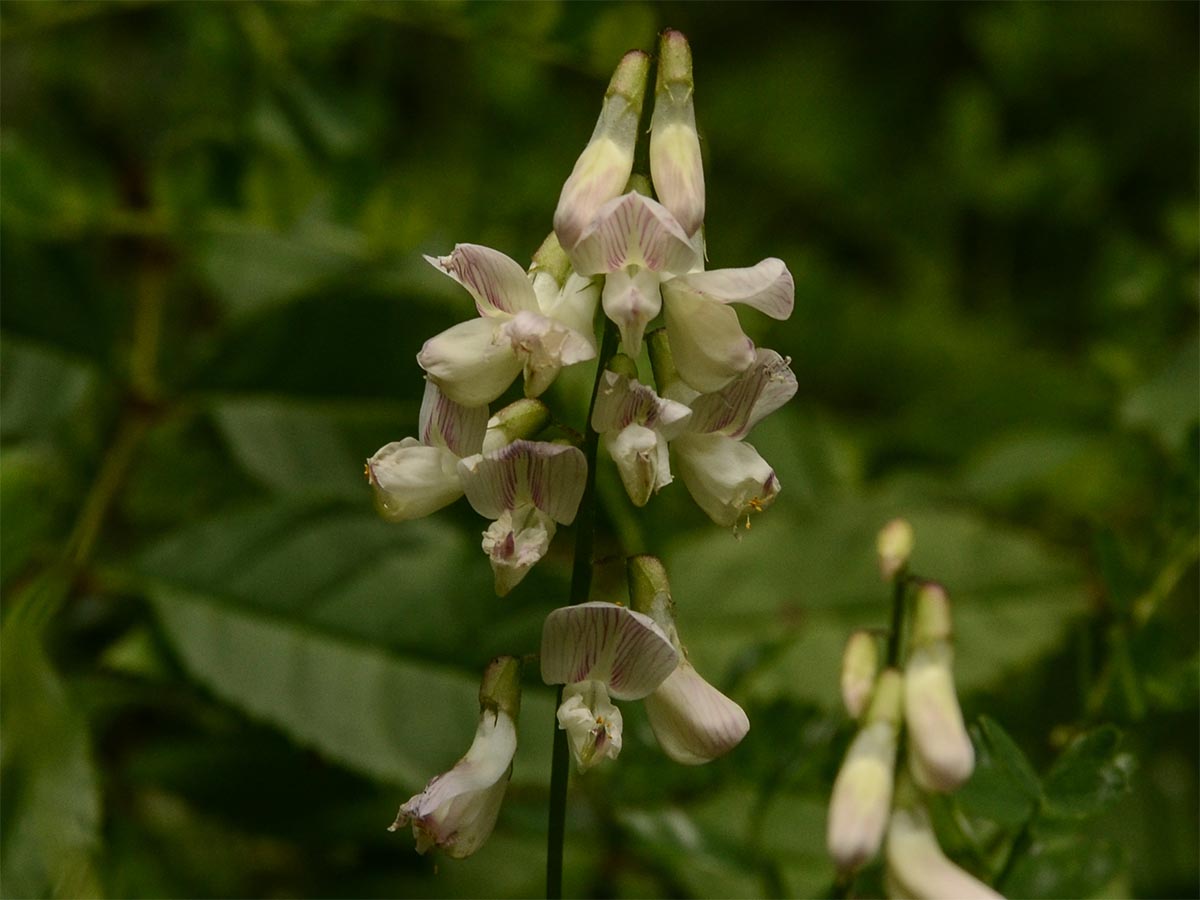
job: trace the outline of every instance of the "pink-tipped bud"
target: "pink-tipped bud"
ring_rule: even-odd
[[[650,161],[652,179],[660,201],[675,217],[688,235],[693,236],[702,227],[705,211],[705,188],[700,145],[695,120],[693,99],[694,89],[691,52],[686,37],[678,31],[666,30],[661,37],[655,103],[651,124]]]
[[[852,633],[848,641],[843,655],[841,675],[841,688],[844,705],[849,715],[857,719],[866,708],[871,695],[878,669],[878,648],[876,639],[871,633],[862,630]]]
[[[901,517],[888,522],[878,533],[876,547],[881,576],[886,581],[891,580],[906,567],[914,546],[914,532],[910,523]]]
[[[554,216],[554,229],[563,248],[570,253],[585,229],[603,205],[623,192],[631,174],[642,106],[649,69],[649,57],[641,51],[630,51],[620,61],[609,84],[600,116],[592,136],[563,187]]]

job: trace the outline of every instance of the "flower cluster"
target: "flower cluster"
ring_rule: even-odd
[[[705,271],[705,185],[694,108],[691,51],[682,33],[667,30],[661,37],[649,140],[649,177],[633,171],[652,59],[638,50],[625,54],[611,78],[595,130],[562,188],[550,233],[526,269],[502,252],[476,244],[457,244],[449,254],[425,259],[468,292],[478,315],[427,340],[416,358],[427,380],[416,436],[385,445],[367,461],[367,473],[381,514],[395,522],[427,515],[463,497],[490,523],[481,539],[500,596],[510,593],[546,554],[559,525],[570,525],[580,513],[598,445],[611,457],[632,504],[640,508],[673,480],[672,466],[699,507],[718,525],[735,528],[771,504],[781,488],[773,469],[744,438],[758,421],[788,401],[798,388],[787,358],[755,346],[740,327],[736,303],[781,320],[793,311],[794,282],[784,262],[770,257],[750,267]],[[743,709],[702,678],[688,660],[676,628],[674,605],[665,571],[654,557],[636,556],[628,561],[629,602],[584,602],[554,610],[545,620],[540,655],[542,681],[563,687],[557,719],[580,771],[620,754],[623,716],[614,701],[644,700],[651,727],[666,755],[683,764],[702,764],[734,748],[750,727]],[[396,825],[412,822],[419,851],[437,845],[453,856],[465,856],[481,845],[494,824],[515,751],[520,666],[514,657],[496,659],[484,677],[479,730],[467,756],[402,806]],[[583,450],[560,436],[574,432],[555,418],[542,398],[563,368],[593,360],[599,364]],[[519,377],[525,397],[491,412]]]
[[[920,898],[997,898],[998,894],[949,860],[940,849],[925,806],[924,795],[953,792],[971,776],[975,760],[973,746],[966,731],[953,680],[950,603],[942,585],[922,581],[917,588],[907,658],[901,670],[896,659],[880,673],[876,636],[863,630],[851,635],[844,654],[841,681],[843,701],[848,713],[861,721],[835,781],[829,808],[827,839],[829,852],[840,872],[849,874],[870,861],[885,846],[886,870],[885,883],[889,897]],[[885,578],[896,580],[903,596],[908,558],[914,542],[910,524],[896,519],[881,531],[878,543],[880,568]],[[901,734],[907,735],[904,755],[907,765],[896,775]]]

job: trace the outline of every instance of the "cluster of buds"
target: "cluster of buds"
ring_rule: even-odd
[[[843,658],[841,685],[844,707],[860,724],[834,783],[828,818],[827,847],[840,873],[847,876],[875,858],[885,843],[885,885],[890,898],[996,898],[996,892],[951,862],[939,848],[925,805],[926,794],[953,792],[971,776],[976,758],[955,692],[950,602],[945,589],[937,583],[917,581],[906,661],[891,657],[881,672],[877,636],[865,630],[851,634]],[[910,524],[895,519],[880,532],[877,548],[882,575],[896,583],[900,603],[909,580],[907,565],[914,541]],[[896,770],[903,736],[905,765]]]
[[[795,298],[792,276],[782,261],[771,257],[747,268],[705,271],[705,184],[695,115],[691,51],[683,34],[669,30],[661,35],[649,141],[649,177],[633,170],[652,58],[637,50],[624,55],[611,78],[594,132],[562,188],[550,233],[527,269],[500,251],[476,244],[458,244],[447,256],[425,257],[433,267],[459,284],[472,297],[477,315],[427,340],[416,358],[427,379],[417,435],[385,445],[368,460],[366,470],[381,515],[396,522],[427,515],[463,497],[490,522],[481,540],[500,596],[510,593],[547,552],[558,526],[571,524],[579,512],[593,461],[569,440],[542,398],[562,369],[603,356],[586,427],[613,460],[631,502],[640,508],[673,480],[672,460],[688,492],[715,523],[735,529],[772,503],[781,487],[773,469],[744,438],[759,420],[788,401],[798,389],[786,357],[754,345],[743,331],[733,304],[746,305],[778,320],[790,316]],[[586,602],[552,611],[545,621],[540,657],[542,679],[563,689],[557,719],[580,771],[620,754],[623,717],[613,701],[644,700],[653,732],[667,756],[685,765],[705,763],[735,747],[750,727],[744,711],[695,672],[679,639],[667,575],[657,559],[639,555],[628,560],[629,602]],[[403,805],[394,827],[411,822],[420,852],[437,845],[453,856],[466,856],[480,846],[494,826],[515,751],[520,666],[514,656],[494,660],[483,681],[479,731],[466,757]],[[521,377],[525,396],[492,413],[491,407]],[[597,335],[597,305],[604,311]]]

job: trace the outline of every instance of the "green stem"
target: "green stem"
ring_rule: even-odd
[[[577,517],[575,547],[569,601],[572,605],[587,601],[592,580],[596,509],[596,464],[599,436],[591,426],[591,420],[606,363],[616,351],[617,331],[613,323],[606,319],[593,387],[583,432],[585,436],[583,450],[587,465],[585,487]],[[569,759],[566,735],[555,723],[553,743],[547,842],[546,883],[546,897],[562,898],[562,869],[567,791],[569,776]],[[558,686],[555,709],[561,704],[564,686]]]
[[[888,637],[886,666],[894,667],[900,664],[900,651],[904,626],[905,604],[905,594],[908,581],[907,570],[903,568],[893,577],[892,615],[891,626]]]

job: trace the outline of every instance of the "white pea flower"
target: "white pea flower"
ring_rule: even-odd
[[[499,657],[493,661],[485,672],[480,692],[480,715],[475,737],[469,750],[449,771],[433,778],[423,791],[404,803],[389,830],[395,831],[411,822],[418,852],[423,854],[434,845],[453,858],[465,858],[478,850],[492,833],[511,773],[513,758],[517,748],[516,722],[520,706],[519,661],[513,657]]]
[[[630,558],[627,563],[631,596],[636,610],[650,616],[680,654],[675,670],[644,700],[648,719],[661,749],[674,761],[687,765],[700,765],[711,761],[733,749],[748,733],[749,721],[743,709],[705,680],[690,663],[679,638],[674,615],[674,603],[665,569],[658,558],[646,554]]]
[[[498,450],[469,457],[457,465],[467,499],[479,514],[494,521],[484,533],[482,545],[492,564],[497,594],[504,596],[522,580],[532,566],[545,555],[558,524],[569,524],[574,520],[583,493],[586,477],[586,458],[577,448],[565,445],[517,440]]]
[[[385,445],[366,462],[366,473],[375,493],[377,507],[383,516],[393,522],[422,517],[442,508],[464,494],[457,467],[460,459],[481,452],[488,420],[487,406],[466,407],[445,396],[432,381],[427,381],[419,416],[419,440],[411,437]]]
[[[468,406],[484,405],[499,397],[519,374],[524,373],[526,396],[538,397],[554,380],[561,368],[594,358],[596,350],[590,328],[597,292],[590,280],[572,274],[555,292],[544,282],[550,273],[529,275],[515,261],[496,250],[475,244],[458,244],[448,257],[425,257],[430,264],[465,287],[472,296],[480,317],[454,326],[425,342],[416,360],[449,398]],[[534,281],[542,281],[536,291]]]
[[[922,806],[911,808],[899,807],[892,813],[887,833],[886,858],[887,866],[885,880],[888,896],[892,898],[914,898],[918,900],[1001,900],[1001,895],[953,863],[946,857],[938,844],[926,811]]]
[[[760,512],[773,502],[781,487],[774,471],[751,445],[741,439],[763,418],[787,402],[797,391],[797,383],[787,360],[772,350],[760,349],[755,352],[753,365],[720,391],[699,395],[689,402],[692,412],[686,431],[673,442],[680,476],[696,502],[717,525],[734,526],[745,520],[748,526],[750,512]]]
[[[624,191],[632,170],[640,117],[649,69],[649,57],[641,51],[630,51],[619,62],[606,92],[602,110],[591,138],[563,186],[554,216],[554,229],[563,247],[572,248],[602,205]]]
[[[688,235],[696,235],[703,223],[705,208],[705,190],[702,160],[693,104],[694,83],[690,48],[684,34],[670,29],[661,35],[656,87],[656,98],[652,116],[649,154],[651,175],[655,191],[663,205],[672,213]]]
[[[644,506],[652,495],[672,481],[669,460],[668,443],[682,433],[692,410],[683,404],[661,398],[649,387],[630,377],[610,370],[603,373],[597,395],[591,423],[593,429],[602,436],[604,446],[616,464],[623,483],[632,503],[639,507]]]
[[[675,668],[680,655],[652,618],[619,605],[603,602],[590,602],[553,610],[544,623],[540,657],[543,682],[566,685],[558,715],[560,728],[566,730],[577,766],[583,770],[606,758],[615,758],[620,749],[622,719],[608,699],[641,700],[661,684]]]
[[[881,676],[864,724],[853,740],[835,780],[829,808],[827,828],[827,848],[839,872],[853,871],[874,857],[882,842],[892,800],[900,716],[902,677],[897,670],[887,669]]]

